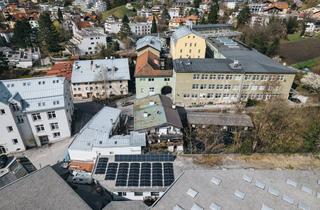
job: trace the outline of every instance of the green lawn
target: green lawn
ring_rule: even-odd
[[[310,70],[313,66],[314,67],[319,64],[320,58],[316,58],[312,59],[301,62],[294,64],[292,66],[298,69],[309,68]]]
[[[107,11],[102,14],[102,20],[106,20],[108,17],[112,15],[118,18],[124,18],[122,17],[126,14],[128,17],[136,15],[136,12],[129,10],[124,6],[126,5],[122,5],[122,6],[117,7]]]

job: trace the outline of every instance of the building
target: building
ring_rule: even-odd
[[[122,209],[139,210],[147,210],[148,208],[148,206],[141,201],[111,201],[108,205],[103,208],[102,210],[118,210]]]
[[[173,102],[177,105],[188,106],[212,104],[227,103],[236,103],[250,99],[259,100],[267,100],[275,98],[287,99],[295,76],[295,71],[287,67],[282,65],[253,49],[247,47],[239,43],[226,38],[208,39],[208,46],[214,57],[203,59],[179,59],[173,61],[173,78],[174,82],[173,93]]]
[[[72,69],[74,61],[65,61],[61,62],[58,62],[53,65],[50,70],[47,71],[47,76],[52,76],[65,77],[67,81],[71,81]]]
[[[5,155],[0,156],[0,157],[2,165],[0,167],[0,188],[1,188],[19,179],[36,170],[36,169],[32,163],[25,157],[19,157],[17,158],[13,156],[8,157]]]
[[[143,155],[126,155],[104,156],[99,156],[94,170],[93,177],[103,187],[113,193],[113,197],[115,198],[119,197],[119,199],[124,200],[123,198],[131,200],[144,200],[148,198],[156,199],[165,193],[166,189],[174,182],[175,178],[173,163],[175,157],[168,154],[145,154]]]
[[[49,165],[45,167],[19,179],[12,183],[0,189],[1,194],[0,201],[0,209],[22,209],[27,210],[42,209],[55,210],[59,209],[80,210],[92,210],[89,206]]]
[[[229,169],[225,170],[187,170],[181,174],[169,188],[163,196],[154,203],[151,209],[155,210],[170,209],[180,210],[187,209],[193,209],[202,210],[206,209],[219,210],[223,209],[228,210],[245,210],[252,209],[271,210],[276,209],[287,210],[310,209],[316,209],[320,206],[319,193],[320,188],[319,181],[320,172],[312,170],[307,171],[299,170],[261,170],[239,169]]]
[[[27,147],[40,146],[58,141],[71,136],[71,125],[73,110],[73,105],[68,82],[62,77],[34,77],[36,78],[24,79],[4,80],[0,81],[0,122],[1,120],[0,129],[2,136],[0,143],[1,153],[8,153],[25,150]]]
[[[119,95],[128,95],[128,82],[130,79],[128,58],[118,59],[110,58],[112,59],[85,60],[79,60],[74,63],[72,72],[71,83],[72,90],[73,96],[75,100],[90,99],[94,97],[96,98],[103,99],[114,96]]]
[[[191,29],[199,33],[204,37],[208,38],[215,37],[224,37],[233,38],[240,37],[241,33],[242,32],[235,31],[233,30],[233,26],[230,24],[200,24],[196,25],[193,25]]]
[[[148,22],[130,22],[129,25],[132,33],[136,35],[141,36],[151,34],[151,31],[152,23]]]
[[[88,161],[95,162],[97,156],[102,155],[129,154],[141,154],[142,150],[142,147],[146,146],[146,139],[144,133],[131,132],[126,135],[122,132],[126,120],[126,116],[121,114],[121,110],[109,107],[105,107],[95,115],[82,129],[76,136],[71,144],[68,149],[68,152],[71,160]]]
[[[183,151],[182,130],[182,125],[180,117],[178,112],[176,108],[169,97],[161,95],[154,95],[139,99],[136,99],[133,106],[134,126],[134,130],[140,132],[146,132],[148,135],[148,140],[149,144],[162,142],[166,143],[166,145],[169,151]]]
[[[10,48],[6,47],[1,47],[1,50],[6,58],[9,66],[19,68],[31,68],[36,61],[40,60],[41,55],[40,53],[40,49],[38,48],[29,48],[23,49],[21,48],[17,50],[14,50]]]
[[[180,8],[176,7],[172,7],[174,8],[170,8],[168,11],[169,14],[171,19],[175,18],[180,17]]]
[[[205,58],[206,48],[206,40],[197,32],[193,31],[186,27],[181,27],[173,33],[171,37],[170,44],[170,52],[173,60],[177,59],[186,58]]]
[[[107,46],[107,35],[105,34],[104,33],[102,28],[86,28],[81,30],[75,29],[73,31],[73,37],[70,41],[69,45],[67,47],[71,54],[88,55],[90,55],[95,54],[99,52],[102,46]]]
[[[122,24],[121,20],[116,19],[114,16],[109,16],[105,22],[104,26],[105,30],[105,32],[112,34],[116,34],[119,33],[121,28]]]

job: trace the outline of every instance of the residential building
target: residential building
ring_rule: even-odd
[[[179,59],[173,61],[173,85],[173,101],[176,105],[187,106],[226,103],[236,103],[250,99],[259,100],[267,100],[275,98],[287,99],[295,76],[295,71],[274,61],[268,57],[258,52],[239,43],[226,38],[208,39],[208,47],[214,56],[214,58],[198,59]]]
[[[147,51],[151,51],[153,53],[158,56],[160,56],[160,53],[164,44],[162,40],[158,37],[152,36],[144,36],[143,38],[139,39],[136,43],[136,50],[137,56],[139,56],[145,52]]]
[[[147,18],[153,15],[152,11],[150,11],[152,10],[144,7],[146,6],[143,6],[142,9],[138,10],[137,11],[137,16],[139,16]]]
[[[190,29],[186,27],[181,27],[173,33],[171,37],[170,44],[170,52],[173,60],[177,59],[186,58],[205,58],[206,48],[206,40],[197,32],[193,31]]]
[[[70,46],[67,46],[67,49],[73,54],[86,55],[90,55],[98,53],[101,49],[102,46],[107,46],[107,35],[105,34],[104,33],[102,28],[86,28],[81,30],[75,29],[73,31],[73,37],[70,41]]]
[[[105,22],[104,26],[105,30],[105,32],[112,34],[116,34],[119,33],[121,28],[122,24],[121,20],[114,18],[116,17],[110,16],[109,16]]]
[[[109,107],[105,107],[97,113],[82,129],[76,136],[71,144],[68,149],[68,152],[71,160],[86,161],[90,161],[95,162],[97,156],[104,155],[127,154],[141,154],[142,148],[146,146],[146,142],[145,133],[131,132],[126,135],[122,133],[120,128],[123,128],[126,120],[126,115],[121,114],[121,110]]]
[[[151,31],[152,23],[148,22],[130,22],[129,25],[132,33],[139,36],[151,34]]]
[[[13,67],[20,68],[31,68],[36,61],[40,60],[41,55],[40,53],[40,49],[38,48],[29,48],[23,49],[21,48],[17,50],[14,50],[10,48],[6,47],[1,47],[0,49],[1,51],[7,59],[8,61],[8,65]]]
[[[79,60],[74,62],[73,67],[71,81],[71,87],[73,95],[75,100],[90,99],[94,97],[99,99],[103,99],[114,96],[119,95],[128,95],[128,82],[130,79],[128,59],[127,58],[119,59],[109,58],[111,59],[84,60]]]
[[[168,11],[169,14],[171,19],[175,18],[180,17],[180,8],[176,7],[172,7],[174,8],[170,8]]]
[[[178,112],[175,106],[169,97],[162,95],[155,95],[151,96],[148,96],[144,98],[134,100],[133,110],[134,122],[134,130],[140,132],[146,132],[148,135],[148,140],[149,144],[162,142],[166,143],[167,147],[169,151],[183,151],[183,141],[182,139],[183,135],[181,130],[182,126],[181,120]]]
[[[46,166],[28,175],[23,177],[8,185],[0,189],[1,194],[0,201],[0,209],[22,209],[27,210],[42,209],[55,210],[53,209],[86,210],[91,210],[90,206],[58,175],[50,166]]]
[[[1,153],[10,153],[25,150],[27,147],[40,146],[61,140],[71,136],[71,125],[73,110],[73,105],[68,82],[62,77],[36,77],[34,78],[24,79],[4,80],[0,81],[0,122],[1,120],[0,129],[2,135],[0,142]]]
[[[197,24],[199,25],[194,25],[192,26],[192,30],[196,31],[204,37],[208,38],[211,37],[224,37],[233,38],[240,37],[242,33],[237,31],[235,31],[233,30],[233,26],[230,24]]]
[[[67,81],[71,81],[72,69],[74,61],[65,61],[61,62],[58,62],[53,65],[50,70],[47,71],[47,76],[52,76],[65,77]]]
[[[93,177],[101,186],[113,193],[114,198],[118,198],[122,200],[138,200],[142,201],[146,199],[155,199],[164,194],[166,190],[174,181],[175,174],[174,173],[173,161],[176,160],[174,156],[167,154],[144,154],[142,155],[125,155],[103,156],[98,157],[96,166],[94,170]]]
[[[230,210],[243,210],[254,209],[269,210],[276,209],[287,210],[310,209],[316,209],[320,206],[319,193],[320,188],[319,181],[320,172],[317,170],[266,170],[240,169],[224,169],[222,170],[188,170],[184,171],[159,199],[154,203],[151,209],[155,210],[172,209],[193,209],[202,210],[206,209],[219,210],[223,209]]]
[[[289,8],[289,4],[286,2],[272,2],[274,3],[270,3],[265,9],[264,7],[264,12],[266,12],[270,14],[286,14],[288,12]]]
[[[171,31],[175,31],[177,29],[182,26],[186,26],[191,27],[194,25],[196,25],[198,20],[198,16],[194,15],[190,15],[192,16],[182,17],[178,17],[174,18],[169,21],[169,28]]]

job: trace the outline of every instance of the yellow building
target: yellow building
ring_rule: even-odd
[[[186,58],[205,58],[206,50],[206,40],[198,33],[197,32],[193,31],[186,27],[181,27],[173,33],[170,42],[170,52],[173,60],[177,59]]]

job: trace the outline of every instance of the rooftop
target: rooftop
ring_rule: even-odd
[[[86,60],[80,60],[75,62],[73,66],[71,82],[73,83],[94,82],[108,81],[121,80],[130,80],[129,67],[128,60],[127,58],[115,59],[108,59]]]
[[[187,27],[186,26],[182,26],[184,27],[181,27],[174,32],[171,37],[171,39],[172,39],[174,43],[179,39],[184,37],[190,34],[196,34],[196,35],[201,37],[201,36],[198,32],[194,31],[193,31]]]
[[[17,103],[22,104],[22,110],[28,112],[45,110],[65,108],[65,78],[61,77],[36,77],[34,78],[23,79],[3,80],[0,81],[0,102],[6,103]]]
[[[134,116],[134,130],[143,130],[150,129],[156,127],[161,127],[170,125],[181,129],[182,125],[181,120],[177,110],[173,106],[171,99],[169,97],[161,95],[154,95],[143,98],[135,100],[133,108]]]
[[[140,146],[145,146],[146,143],[145,134],[143,133],[132,132],[128,135],[114,135],[113,130],[120,117],[121,110],[109,107],[104,107],[85,125],[79,133],[74,139],[72,143],[69,147],[69,149],[76,150],[81,150],[90,151],[94,147],[101,147],[99,148],[108,147],[117,147]]]
[[[161,50],[161,41],[158,37],[152,36],[146,36],[142,38],[137,41],[136,45],[136,49],[137,51],[147,46],[149,46],[155,49],[160,52]]]
[[[203,112],[188,112],[187,115],[189,124],[200,125],[208,125],[229,126],[238,126],[249,127],[253,127],[253,124],[249,115],[238,113],[223,113]]]
[[[76,33],[77,34],[83,37],[100,36],[106,37],[107,36],[104,32],[103,34],[104,29],[102,28],[94,27],[90,27],[92,28],[84,28],[80,30],[77,30]]]
[[[81,209],[82,210],[91,209],[73,190],[49,165],[24,177],[0,189],[1,194],[0,199],[0,209],[12,210],[17,209],[31,210],[38,209],[42,209],[55,210],[60,209],[77,210]]]
[[[69,82],[71,79],[71,77],[73,65],[74,61],[66,61],[62,62],[58,62],[53,65],[50,70],[47,71],[47,75],[50,76],[60,76],[65,77]]]
[[[190,209],[194,206],[198,206],[194,209],[209,209],[216,210],[221,209],[228,210],[269,209],[294,210],[303,209],[317,209],[320,205],[319,194],[320,188],[319,181],[320,171],[284,170],[261,170],[239,169],[232,169],[228,170],[187,170],[175,181],[161,198],[154,204],[152,209]],[[197,193],[192,193],[193,197],[191,197],[190,191]]]
[[[145,210],[149,207],[142,202],[144,201],[112,201],[112,202],[107,205],[107,206],[102,209],[105,210],[121,210],[119,209],[128,210]]]

